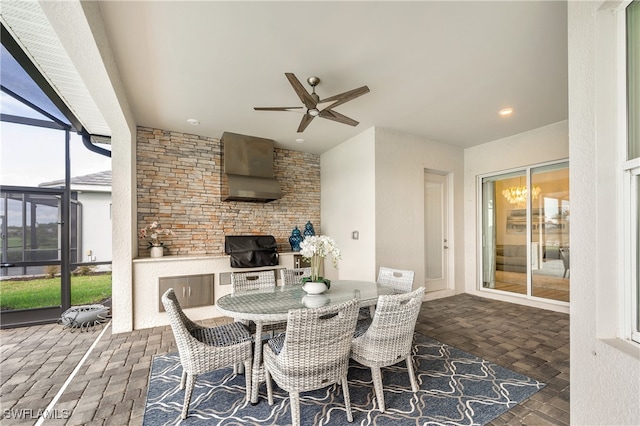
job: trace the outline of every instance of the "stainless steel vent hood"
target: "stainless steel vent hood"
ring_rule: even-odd
[[[223,201],[269,202],[282,198],[281,188],[274,176],[273,159],[273,140],[238,134],[228,132],[224,132],[221,139],[224,148],[224,175],[222,181],[223,187],[221,192]]]

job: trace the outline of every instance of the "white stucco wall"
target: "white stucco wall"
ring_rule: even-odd
[[[619,2],[568,2],[569,27],[569,133],[572,224],[571,233],[572,248],[571,291],[571,414],[572,424],[609,425],[640,425],[640,347],[616,337],[621,315],[620,304],[623,282],[621,276],[621,222],[620,199],[618,195],[618,164],[621,157],[620,139],[624,132],[617,117],[624,114],[624,93],[618,83],[624,81],[624,70],[617,66],[622,40],[616,38],[616,15],[614,11]]]
[[[464,289],[464,263],[462,258],[464,244],[462,201],[463,171],[463,152],[461,148],[435,142],[385,129],[371,128],[322,155],[321,160],[322,187],[321,191],[322,233],[330,235],[338,242],[343,254],[338,277],[345,279],[375,280],[380,266],[411,270],[415,271],[414,286],[424,285],[424,169],[450,174],[451,208],[453,219],[450,224],[451,283],[460,293]],[[350,239],[353,231],[359,231],[359,240]],[[326,274],[330,277],[331,265],[325,265]]]
[[[136,200],[135,195],[135,180],[136,124],[132,116],[103,23],[98,2],[82,2],[73,0],[62,2],[40,1],[42,8],[108,125],[111,131],[112,171],[112,245],[117,248],[112,255],[112,329],[114,333],[124,332],[133,330],[133,291],[132,282],[133,266],[132,262],[137,253],[137,243],[135,223]]]
[[[548,303],[524,299],[522,297],[505,294],[490,294],[478,290],[478,260],[480,256],[478,249],[479,234],[478,225],[478,209],[479,201],[477,196],[478,184],[477,180],[479,175],[495,173],[518,167],[526,166],[569,158],[568,125],[566,121],[554,124],[471,148],[466,149],[464,153],[465,163],[464,192],[464,227],[466,236],[464,253],[465,271],[466,277],[464,286],[466,292],[481,296],[563,312],[568,312],[568,308],[554,303]],[[573,282],[575,264],[572,264],[571,281]],[[572,215],[574,210],[573,197],[571,193],[572,209]]]
[[[449,221],[449,264],[453,269],[449,272],[452,290],[463,292],[464,274],[463,249],[464,245],[463,218],[463,152],[462,148],[400,133],[392,130],[378,128],[375,133],[376,145],[375,181],[376,191],[376,268],[384,266],[415,271],[414,288],[425,284],[425,249],[424,236],[425,230],[424,177],[425,169],[449,175],[449,190],[450,212],[453,219]]]
[[[334,269],[330,261],[324,264],[324,275],[331,279],[375,280],[377,276],[375,260],[376,239],[375,210],[375,128],[370,128],[321,155],[321,233],[333,238],[343,252],[338,271]],[[352,239],[352,231],[359,231],[359,240]]]

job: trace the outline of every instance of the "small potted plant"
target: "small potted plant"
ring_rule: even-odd
[[[308,293],[319,294],[330,288],[331,281],[319,275],[321,262],[330,254],[332,257],[333,266],[337,268],[338,261],[341,257],[341,253],[334,240],[327,236],[322,235],[318,236],[307,236],[300,244],[300,254],[311,263],[311,276],[303,279],[303,289]]]
[[[139,235],[140,239],[148,239],[148,242],[150,250],[150,257],[163,257],[163,249],[164,243],[160,240],[161,236],[173,235],[174,233],[172,230],[163,228],[161,224],[155,221],[150,224],[146,226],[139,231]]]

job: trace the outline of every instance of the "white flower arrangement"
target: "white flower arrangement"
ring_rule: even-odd
[[[319,276],[320,261],[329,255],[332,255],[332,262],[334,267],[337,268],[338,262],[341,258],[341,253],[334,240],[327,236],[322,235],[318,236],[307,236],[300,244],[300,253],[303,257],[311,262],[311,281],[324,281],[329,287],[330,283],[329,281]]]
[[[143,228],[139,232],[139,238],[144,239],[149,238],[149,247],[156,246],[163,246],[163,244],[160,240],[160,236],[174,235],[173,231],[169,229],[164,229],[161,224],[155,221]]]

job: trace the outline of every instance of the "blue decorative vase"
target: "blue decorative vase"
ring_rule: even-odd
[[[305,225],[305,229],[303,233],[303,234],[305,237],[310,236],[315,236],[315,232],[313,226],[310,221]]]
[[[300,231],[297,226],[296,226],[291,235],[289,238],[289,242],[291,246],[292,251],[297,252],[301,251],[300,250],[300,243],[303,241],[304,237],[302,236]]]

